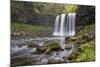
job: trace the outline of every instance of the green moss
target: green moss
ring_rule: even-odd
[[[46,50],[47,52],[46,53],[48,54],[52,52],[52,51],[56,51],[61,50],[61,49],[58,43],[57,43],[51,42],[53,43],[45,43],[44,46],[38,47],[37,50],[41,53],[45,52]],[[49,51],[47,51],[47,50],[48,50]]]
[[[86,61],[86,54],[82,53],[76,58],[76,61]]]
[[[77,34],[90,33],[94,33],[95,31],[95,24],[90,24],[92,25],[88,25],[76,27],[79,29],[77,33]]]
[[[44,46],[44,47],[48,49],[53,49],[60,48],[59,44],[57,43],[51,43]]]
[[[89,42],[88,42],[85,44],[81,44],[80,48],[79,46],[80,51],[80,55],[77,56],[76,61],[94,61],[95,59],[95,41],[93,40]]]
[[[77,37],[73,36],[69,37],[65,37],[67,38],[64,40],[69,41],[76,41],[77,39]]]
[[[69,62],[77,62],[90,61],[94,61],[95,59],[95,41],[93,40],[90,41],[84,44],[80,44],[80,45],[76,47],[76,51],[75,49],[68,58]]]

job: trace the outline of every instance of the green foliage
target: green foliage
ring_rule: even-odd
[[[26,23],[27,22],[30,17],[31,19],[31,16],[33,12],[32,7],[33,9],[32,5],[33,7],[32,3],[27,2],[23,2],[13,1],[11,3],[11,15],[12,21],[23,21],[23,23]],[[27,5],[26,6],[26,4],[27,4]]]
[[[77,56],[76,61],[94,61],[95,59],[95,41],[93,40],[89,42],[88,42],[85,44],[81,44],[80,48],[79,46],[80,51],[81,51],[79,56]]]
[[[52,28],[48,26],[44,25],[33,25],[21,23],[15,23],[15,22],[11,24],[11,31],[21,31],[22,30],[28,32],[33,32],[44,31],[48,31],[46,30],[50,31]]]
[[[23,2],[15,1],[11,1],[11,20],[12,22],[16,22],[29,23],[29,22],[31,23],[35,22],[34,23],[36,22],[41,23],[46,22],[52,24],[54,23],[54,18],[58,15],[65,13],[65,14],[72,13],[77,13],[77,14],[79,18],[77,18],[78,20],[77,24],[81,24],[81,23],[85,24],[93,22],[96,22],[94,21],[95,13],[95,7],[93,6],[88,6],[74,5],[66,4],[50,3],[44,3],[34,2],[36,3],[32,2]]]
[[[65,14],[68,14],[68,13],[75,12],[78,7],[78,6],[75,5],[68,5],[68,4],[56,4],[56,3],[32,3],[32,2],[18,2],[18,1],[11,1],[11,10],[12,12],[11,12],[11,17],[13,18],[11,19],[14,23],[16,20],[17,22],[19,21],[24,23],[28,23],[30,21],[33,22],[33,20],[36,20],[36,19],[33,18],[40,18],[40,19],[37,19],[37,21],[40,20],[41,18],[40,18],[42,16],[42,19],[44,19],[45,20],[49,18],[50,19],[50,16],[56,17],[55,16],[59,15],[59,14],[65,13]],[[43,18],[43,16],[46,16],[46,19]],[[41,21],[40,22],[41,22]]]
[[[67,42],[73,42],[77,44],[75,44],[76,46],[76,52],[71,54],[69,58],[71,59],[68,61],[73,62],[79,62],[90,61],[94,61],[95,59],[95,36],[94,38],[95,32],[95,25],[93,24],[90,25],[80,26],[76,28],[80,28],[77,30],[80,30],[76,32],[76,36],[70,37],[68,37],[66,38]]]
[[[79,50],[80,54],[81,55],[77,56],[76,61],[94,61],[95,59],[95,40],[90,40],[92,41],[85,40],[88,41],[84,44],[80,44],[79,48],[80,52]],[[95,24],[90,24],[92,25],[78,26],[80,27],[77,27],[81,29],[77,32],[77,36],[78,35],[86,33],[92,33],[86,36],[90,37],[88,39],[90,39],[92,35],[93,37],[95,34],[94,35],[95,31]],[[86,38],[87,39],[87,37],[83,38],[85,39]]]
[[[77,10],[79,6],[77,5],[65,5],[64,8],[65,8],[64,12],[68,14],[69,13],[76,13],[76,9]]]
[[[95,24],[90,24],[92,25],[86,25],[77,27],[79,28],[79,31],[77,32],[78,34],[85,33],[94,33],[95,31]]]

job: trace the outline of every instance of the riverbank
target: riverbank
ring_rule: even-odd
[[[48,36],[49,38],[52,34],[53,28],[51,26],[45,25],[34,25],[21,23],[17,23],[13,22],[12,24],[11,22],[11,38],[25,38],[29,37],[27,38],[34,37],[43,37]]]

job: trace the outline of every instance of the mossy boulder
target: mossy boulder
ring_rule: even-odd
[[[47,49],[56,50],[60,49],[60,47],[58,43],[48,43],[50,44],[45,44],[44,49]]]
[[[90,41],[85,43],[86,44],[81,44],[75,48],[75,49],[70,55],[68,58],[69,61],[72,62],[76,62],[89,61],[94,61],[95,59],[95,48],[94,44],[95,46],[95,41],[93,40]]]
[[[86,33],[82,34],[78,34],[75,36],[67,37],[65,38],[66,42],[73,42],[77,44],[86,43],[86,42],[91,40],[95,38],[95,35],[92,33]]]
[[[42,51],[42,53],[49,49],[50,50],[46,53],[50,53],[52,51],[56,51],[61,50],[61,48],[58,43],[53,42],[51,43],[45,43],[44,46],[39,47],[38,46],[37,51],[41,53]]]
[[[68,41],[76,41],[77,39],[77,38],[73,36],[71,37],[66,37],[65,40]]]
[[[85,36],[81,35],[77,35],[77,36],[66,37],[66,41],[73,42],[74,41],[78,41],[83,40]]]

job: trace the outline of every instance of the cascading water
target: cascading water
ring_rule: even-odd
[[[63,48],[64,50],[65,44],[64,46],[65,42],[65,37],[74,36],[75,34],[75,18],[76,14],[74,13],[69,13],[66,17],[66,14],[62,14],[57,16],[55,20],[55,23],[53,35],[56,36],[60,37],[60,44],[61,48]]]

